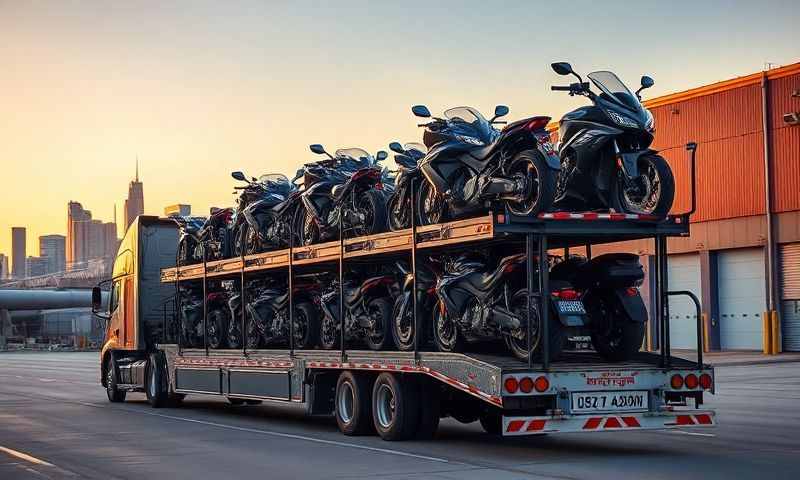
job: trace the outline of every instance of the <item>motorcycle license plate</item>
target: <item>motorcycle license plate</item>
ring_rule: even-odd
[[[649,399],[647,391],[625,391],[623,392],[580,392],[572,393],[571,408],[572,413],[622,412],[641,411],[647,411],[649,407]]]
[[[558,312],[565,315],[574,314],[585,315],[586,313],[583,303],[579,300],[564,300],[562,301],[557,301]]]

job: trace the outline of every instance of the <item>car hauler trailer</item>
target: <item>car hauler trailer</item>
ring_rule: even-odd
[[[503,213],[392,232],[185,266],[176,265],[177,226],[170,220],[142,216],[129,228],[114,266],[107,339],[101,352],[102,380],[111,401],[123,401],[128,391],[144,391],[153,407],[180,401],[187,393],[225,396],[234,404],[274,401],[303,405],[309,415],[334,415],[343,434],[364,433],[375,430],[386,440],[432,435],[443,415],[465,422],[479,421],[488,432],[510,435],[706,427],[715,425],[715,412],[702,408],[704,394],[714,391],[714,369],[702,362],[703,337],[699,301],[689,292],[667,292],[667,238],[687,235],[695,202],[693,190],[691,212],[660,219],[639,215],[607,213],[549,213],[526,219]],[[544,339],[547,335],[549,309],[536,292],[548,292],[548,251],[584,247],[590,257],[592,244],[652,238],[655,253],[653,325],[661,344],[658,353],[640,352],[628,361],[608,362],[593,352],[568,352],[551,362],[545,340],[541,354],[524,361],[492,353],[447,353],[423,350],[419,344],[410,352],[350,350],[342,339],[340,350],[295,350],[290,333],[288,349],[210,349],[204,335],[204,349],[183,346],[176,327],[181,298],[178,293],[181,282],[200,282],[203,290],[203,329],[207,333],[207,288],[209,281],[236,278],[243,287],[249,275],[286,272],[291,293],[293,277],[306,269],[337,271],[341,285],[345,264],[410,256],[415,272],[418,252],[441,252],[449,249],[515,245],[526,249],[529,308],[539,308]],[[687,294],[697,307],[697,361],[672,357],[670,350],[668,298]],[[419,315],[414,315],[415,332],[421,332]],[[694,185],[694,149],[691,143],[692,177]],[[240,320],[246,333],[244,312]]]

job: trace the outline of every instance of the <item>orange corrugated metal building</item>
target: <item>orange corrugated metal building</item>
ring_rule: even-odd
[[[686,289],[694,292],[702,299],[708,346],[710,350],[761,349],[763,313],[772,307],[780,313],[783,350],[800,351],[800,299],[794,286],[800,283],[800,127],[794,119],[800,117],[800,63],[778,68],[648,100],[644,103],[654,115],[656,128],[654,146],[670,163],[676,178],[676,199],[672,212],[677,213],[690,209],[689,164],[685,144],[692,141],[697,143],[697,211],[692,217],[691,237],[670,240],[670,290]],[[689,305],[673,299],[670,314],[672,346],[691,348],[694,341],[694,311]],[[638,252],[648,264],[652,262],[653,242],[639,241],[610,245],[593,253],[624,250]],[[766,213],[765,174],[769,174],[770,216]],[[773,238],[773,256],[767,255],[768,238]],[[764,135],[765,104],[768,131]],[[774,258],[772,271],[768,266],[770,257]],[[765,168],[765,153],[770,168]],[[775,293],[768,292],[771,284]]]

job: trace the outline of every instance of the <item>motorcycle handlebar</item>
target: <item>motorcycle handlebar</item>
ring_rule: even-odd
[[[555,86],[551,86],[551,90],[554,91],[571,91],[573,87],[569,86],[557,86],[553,85]]]

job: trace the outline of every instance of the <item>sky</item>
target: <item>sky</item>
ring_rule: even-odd
[[[497,103],[510,106],[510,120],[536,115],[558,116],[586,102],[548,89],[563,81],[548,68],[552,61],[569,61],[579,73],[610,68],[634,88],[643,73],[655,78],[655,86],[644,97],[657,96],[763,70],[767,62],[782,65],[800,61],[797,26],[800,21],[800,1],[602,1],[539,2],[533,1],[338,1],[334,2],[208,1],[0,1],[0,253],[11,254],[11,226],[27,226],[27,255],[38,255],[38,235],[66,232],[66,204],[78,200],[98,218],[110,222],[115,203],[120,224],[124,200],[138,154],[147,214],[160,214],[168,204],[189,203],[197,214],[213,206],[233,205],[231,170],[242,170],[254,176],[272,172],[292,173],[304,162],[315,160],[307,145],[321,142],[331,151],[344,146],[384,150],[391,141],[419,141],[422,134],[409,110],[412,104],[426,104],[434,114],[452,106],[471,105],[489,114]]]

